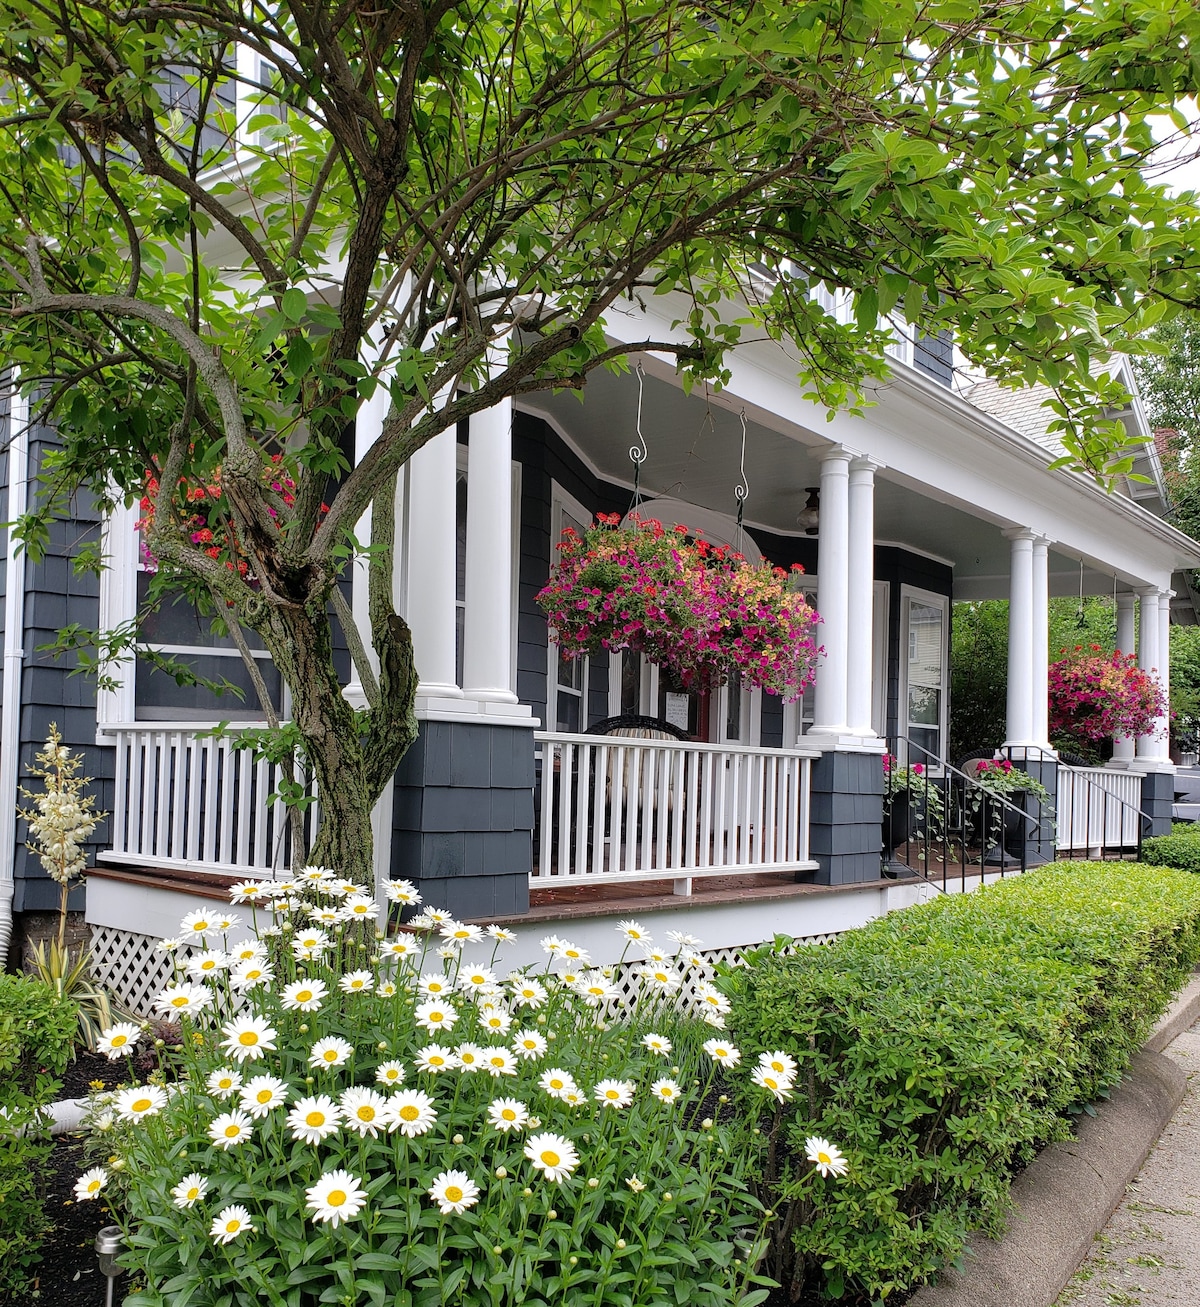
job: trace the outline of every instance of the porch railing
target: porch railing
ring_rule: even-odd
[[[1057,850],[1059,854],[1094,854],[1098,856],[1138,856],[1146,820],[1141,810],[1141,774],[1102,768],[1068,766],[1060,763],[1057,772],[1057,801],[1058,819]]]
[[[690,893],[692,877],[806,870],[817,866],[809,857],[810,770],[813,751],[556,733],[537,733],[540,769],[539,824],[531,886],[672,879],[677,893]]]
[[[138,724],[105,727],[116,747],[115,792],[110,823],[112,849],[98,855],[102,861],[153,867],[199,869],[237,874],[267,873],[288,867],[290,855],[285,806],[268,800],[279,784],[279,767],[234,746],[239,732],[265,723],[226,728],[221,736],[211,736],[212,724]]]

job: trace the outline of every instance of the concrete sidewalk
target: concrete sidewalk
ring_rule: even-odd
[[[1095,1242],[1095,1246],[1060,1297],[1056,1307],[1197,1307],[1200,1303],[1200,1021],[1162,1050],[1188,1074],[1188,1092],[1122,1201]]]

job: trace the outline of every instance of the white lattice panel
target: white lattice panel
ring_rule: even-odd
[[[151,1017],[153,1000],[174,978],[174,958],[184,963],[196,951],[185,944],[173,956],[156,951],[157,937],[112,927],[92,926],[92,976],[101,984],[123,1005],[138,1016]]]

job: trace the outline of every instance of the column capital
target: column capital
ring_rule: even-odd
[[[860,456],[856,455],[850,461],[849,468],[852,476],[857,473],[861,480],[864,476],[873,478],[875,473],[882,468],[883,464],[879,461],[869,456]]]
[[[1133,591],[1121,591],[1116,594],[1115,598],[1116,608],[1121,609],[1125,608],[1132,610],[1136,600],[1137,596]]]
[[[1032,542],[1040,538],[1031,528],[1026,527],[1014,526],[1003,530],[1002,534],[1004,538],[1010,541],[1028,541]]]
[[[841,445],[831,445],[822,451],[818,457],[821,463],[833,463],[842,462],[848,464],[857,456],[851,450]]]
[[[1136,593],[1140,599],[1150,599],[1159,600],[1164,594],[1168,594],[1169,592],[1161,590],[1157,587],[1152,585],[1141,586],[1136,588]]]

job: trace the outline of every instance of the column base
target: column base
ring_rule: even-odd
[[[800,738],[800,746],[813,748],[823,753],[832,752],[882,754],[886,752],[886,740],[873,734],[869,735],[851,733],[847,727],[835,727],[828,730],[811,729]]]
[[[506,689],[478,688],[464,687],[462,692],[464,699],[474,700],[482,703],[515,705],[519,703],[517,696],[511,691]]]

